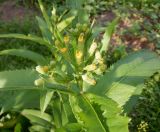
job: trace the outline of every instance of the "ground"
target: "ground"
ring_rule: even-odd
[[[16,19],[21,20],[22,20],[26,17],[32,16],[35,12],[35,10],[31,9],[24,8],[24,6],[17,5],[16,2],[17,1],[10,0],[7,0],[1,4],[0,2],[0,18],[1,20],[9,22]]]
[[[111,38],[111,43],[114,45],[119,45],[123,44],[127,46],[129,49],[138,50],[144,48],[151,49],[149,50],[153,50],[155,49],[155,45],[152,41],[151,43],[146,36],[136,36],[132,34],[121,34],[120,32],[126,31],[131,28],[132,28],[133,24],[131,24],[135,21],[141,21],[141,12],[135,12],[137,13],[130,12],[134,14],[129,18],[128,18],[121,20],[118,26],[118,30],[114,33],[112,39]],[[20,21],[24,19],[26,17],[34,16],[37,12],[35,9],[27,8],[24,7],[17,4],[16,5],[16,1],[11,0],[7,0],[1,4],[0,5],[0,19],[3,21],[10,22],[15,19]],[[114,19],[116,15],[112,12],[110,11],[106,11],[97,16],[97,19],[101,25],[105,25],[106,22]],[[143,19],[142,21],[144,21]],[[138,15],[135,15],[136,14]]]

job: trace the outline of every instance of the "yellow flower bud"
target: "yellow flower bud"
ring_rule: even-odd
[[[81,51],[76,51],[76,58],[78,63],[79,63],[80,65],[81,61],[83,54]]]
[[[40,86],[44,84],[44,82],[43,78],[40,78],[36,80],[35,79],[34,84],[36,86]]]
[[[80,51],[76,51],[76,57],[77,59],[81,59],[83,55],[84,54]]]
[[[45,66],[44,65],[43,70],[46,74],[49,70],[49,67],[48,66]]]
[[[84,33],[81,33],[79,36],[78,41],[79,43],[83,43],[84,41]]]
[[[48,72],[49,69],[48,66],[36,66],[36,71],[40,73],[40,74],[44,74]]]
[[[64,42],[66,45],[69,41],[69,36],[66,35],[64,38]]]
[[[63,53],[67,52],[68,49],[66,48],[62,48],[60,49],[61,53]]]

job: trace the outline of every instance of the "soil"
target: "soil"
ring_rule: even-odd
[[[149,39],[145,36],[136,36],[132,34],[125,34],[121,35],[120,33],[121,31],[130,29],[133,25],[132,23],[135,21],[139,20],[140,22],[141,18],[140,12],[137,12],[135,13],[140,15],[133,15],[129,18],[128,18],[121,20],[120,21],[118,25],[117,29],[113,35],[111,39],[111,42],[112,46],[117,46],[123,44],[129,49],[131,49],[135,51],[137,50],[144,49],[155,50],[155,44],[149,41]],[[105,22],[110,22],[117,16],[112,12],[104,12],[96,18],[99,22],[97,22],[104,26],[107,23]]]
[[[132,22],[136,20],[141,19],[138,15],[134,16],[134,15],[129,19],[127,19],[121,20],[118,26],[117,30],[113,35],[111,41],[112,45],[114,46],[119,45],[123,43],[125,45],[129,48],[134,50],[138,50],[144,48],[151,49],[149,50],[154,50],[155,48],[154,43],[149,42],[149,40],[145,37],[139,36],[135,36],[131,34],[120,35],[119,31],[126,29],[130,29],[128,28],[132,27]],[[7,0],[1,4],[0,5],[0,20],[4,21],[9,22],[16,19],[17,20],[22,21],[24,18],[29,17],[35,16],[35,13],[38,13],[33,9],[28,9],[23,6],[18,5],[14,0]],[[110,11],[105,11],[107,12],[103,12],[100,16],[99,14],[96,19],[101,25],[105,25],[107,21],[108,22],[112,21],[116,16],[114,13]]]
[[[17,20],[22,21],[24,18],[33,16],[36,13],[34,9],[28,9],[23,6],[18,5],[16,2],[17,1],[11,0],[6,0],[5,2],[1,3],[0,4],[0,20],[2,21],[9,22],[15,20]]]

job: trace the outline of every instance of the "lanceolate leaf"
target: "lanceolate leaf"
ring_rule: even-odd
[[[26,109],[22,111],[21,114],[27,118],[34,124],[38,124],[46,127],[51,127],[49,128],[53,127],[53,120],[52,116],[48,115],[50,114],[45,113],[41,113],[41,111],[29,109]]]
[[[42,113],[45,111],[52,98],[54,92],[50,90],[42,90],[40,96],[40,108]]]
[[[88,102],[87,98],[82,95],[79,95],[75,96],[70,96],[69,99],[70,97],[70,102],[72,109],[73,112],[79,123],[83,125],[87,132],[105,132],[105,129],[102,124],[93,108],[89,101]]]
[[[33,70],[18,70],[14,71],[8,71],[0,72],[0,91],[16,90],[33,89],[38,89],[34,86],[34,82],[38,77],[39,79],[39,76],[37,72]]]
[[[71,124],[67,124],[63,127],[56,129],[56,131],[54,132],[81,132],[82,130],[82,126],[80,124],[76,123],[69,123]]]
[[[36,18],[38,22],[39,26],[40,29],[42,34],[45,39],[46,40],[50,43],[52,43],[52,34],[49,29],[45,21],[41,18],[37,16]]]
[[[76,16],[72,16],[72,17],[67,18],[59,23],[57,26],[58,31],[60,32],[64,30],[65,28],[71,24],[75,17]]]
[[[39,74],[36,71],[32,70],[18,70],[16,71],[8,71],[0,72],[0,107],[2,107],[1,113],[2,112],[4,112],[12,108],[15,110],[19,110],[23,108],[35,108],[39,107],[40,94],[40,90],[41,92],[42,88],[35,87],[34,82],[35,80],[39,78]],[[50,93],[46,93],[46,96],[42,96],[46,98],[41,98],[41,108],[43,112],[46,108],[51,98],[52,94],[52,92]],[[60,91],[67,93],[65,92],[68,92],[65,88],[58,85],[48,85],[49,89],[53,89],[53,91],[59,91],[59,89],[60,87],[61,89]],[[43,95],[45,94],[44,92]]]
[[[110,40],[114,31],[116,26],[119,19],[119,18],[114,19],[116,20],[112,20],[114,21],[110,23],[107,27],[103,36],[102,42],[102,46],[100,52],[103,53],[101,52],[106,52],[108,49]]]
[[[28,34],[30,35],[28,35],[13,33],[11,34],[0,34],[0,38],[15,38],[29,40],[36,42],[39,44],[48,46],[48,42],[44,40],[43,39],[43,38],[36,36]]]
[[[19,111],[26,108],[39,108],[40,100],[39,102],[40,96],[39,91],[35,90],[25,90],[21,91],[9,91],[1,92],[0,97],[1,103],[0,101],[1,113],[6,112],[10,110]]]
[[[160,58],[156,54],[149,51],[143,50],[145,51],[141,51],[130,54],[126,57],[117,62],[114,66],[110,68],[108,72],[106,72],[104,76],[100,78],[100,79],[97,85],[89,90],[91,92],[93,92],[100,95],[103,94],[104,96],[104,94],[116,101],[120,106],[124,105],[125,103],[133,93],[134,90],[136,86],[142,84],[144,81],[144,79],[152,75],[152,74],[160,69]]]
[[[128,132],[128,128],[129,118],[127,117],[121,116],[120,114],[122,111],[120,107],[118,107],[118,104],[116,102],[109,98],[105,97],[98,96],[93,94],[86,94],[87,98],[89,98],[89,100],[93,103],[95,103],[99,105],[101,110],[103,111],[102,116],[106,118],[106,124],[109,131],[110,132],[117,132],[118,129],[118,132]]]
[[[42,0],[38,0],[41,11],[46,22],[49,30],[52,32],[52,25],[49,17],[42,3]]]
[[[52,131],[50,131],[50,128],[46,128],[46,126],[38,125],[36,124],[36,125],[33,125],[29,128],[29,132],[52,132]],[[54,132],[54,131],[53,132]]]
[[[48,64],[46,59],[41,55],[32,51],[23,49],[8,49],[10,50],[6,50],[0,51],[0,55],[13,55],[21,57],[26,58],[35,62],[40,65],[47,65]]]
[[[38,78],[38,74],[33,70],[19,70],[15,71],[10,71],[0,72],[0,91],[1,97],[0,95],[0,100],[3,100],[0,105],[2,108],[1,112],[4,112],[11,109],[12,107],[14,110],[18,110],[24,108],[35,108],[39,107],[39,93],[38,88],[34,87],[34,80]]]

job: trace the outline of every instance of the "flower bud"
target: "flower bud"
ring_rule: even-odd
[[[36,86],[40,86],[44,84],[44,80],[41,78],[40,78],[36,80],[35,79],[34,84]]]
[[[76,51],[76,59],[78,63],[81,63],[81,61],[83,54],[81,51]]]
[[[68,49],[66,48],[62,48],[60,49],[61,53],[63,53],[67,52]]]
[[[99,51],[97,50],[95,54],[95,59],[97,60],[102,59],[102,57]]]
[[[64,42],[65,44],[69,43],[69,36],[66,35],[64,38]]]
[[[43,66],[43,70],[46,74],[49,70],[49,67],[47,66]]]
[[[97,50],[95,54],[95,59],[98,63],[103,64],[104,61],[99,51]]]
[[[40,73],[40,74],[44,74],[48,72],[49,69],[48,66],[36,66],[36,71]]]
[[[103,73],[107,68],[107,67],[103,62],[101,65],[100,63],[100,68]]]
[[[84,41],[84,33],[81,33],[80,36],[79,34],[78,43],[83,43]]]
[[[93,42],[90,47],[89,50],[89,54],[91,57],[94,53],[97,47],[97,43],[95,42]]]
[[[89,77],[85,74],[83,76],[82,74],[82,79],[86,82],[91,85],[95,85],[96,83],[97,82],[93,79]]]
[[[87,65],[84,69],[84,70],[89,71],[93,71],[97,68],[95,64],[90,64],[92,65]]]

